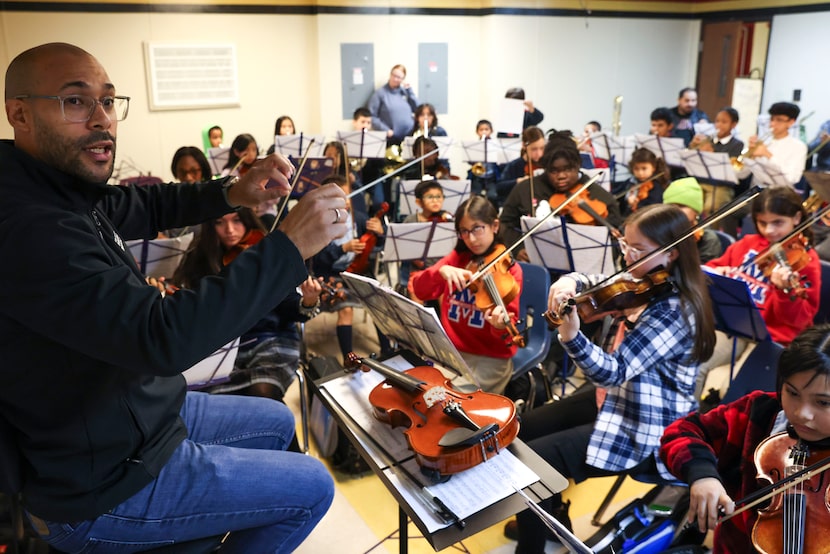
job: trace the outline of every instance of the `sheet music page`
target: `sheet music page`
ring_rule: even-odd
[[[682,138],[670,137],[659,137],[655,135],[635,134],[636,141],[641,147],[646,148],[651,151],[657,156],[663,158],[666,163],[671,166],[683,167],[683,162],[680,156],[680,152],[686,149]]]
[[[603,274],[608,275],[614,272],[613,252],[610,246],[610,234],[607,227],[567,223],[563,230],[562,218],[554,218],[547,219],[538,230],[524,241],[525,247],[531,263],[551,269],[565,272],[574,271],[591,274]],[[523,216],[521,222],[523,234],[533,227],[542,219]]]
[[[520,136],[523,130],[525,107],[523,100],[514,98],[503,98],[499,100],[498,111],[494,120],[495,127],[495,131],[513,134]]]
[[[189,232],[174,238],[158,239],[152,239],[147,241],[145,252],[145,240],[132,240],[126,242],[132,256],[136,259],[140,266],[146,262],[143,268],[144,276],[149,277],[172,277],[182,258],[194,237],[194,232]]]
[[[685,168],[688,174],[697,178],[709,181],[712,180],[737,184],[737,176],[727,153],[723,152],[709,152],[698,150],[685,150],[680,153]]]
[[[773,162],[766,158],[745,158],[743,161],[744,165],[752,174],[755,182],[765,186],[792,186],[788,179],[781,169]]]
[[[195,365],[183,372],[188,387],[193,388],[203,387],[211,384],[226,381],[233,369],[238,350],[240,339],[237,338],[232,341]]]
[[[500,152],[498,160],[498,163],[507,163],[520,157],[521,153],[522,143],[521,138],[497,138],[495,142],[500,146]]]
[[[538,475],[505,448],[498,455],[465,471],[453,475],[447,482],[427,486],[427,492],[441,500],[462,520],[515,493],[514,487],[523,488],[539,481]],[[438,518],[424,503],[413,489],[411,481],[406,487],[407,477],[388,467],[384,472],[416,511],[431,533],[451,525]],[[426,480],[421,474],[416,461],[412,459],[403,464],[407,471],[424,485]]]
[[[477,383],[467,364],[445,332],[435,311],[414,302],[371,278],[343,271],[341,276],[348,287],[354,291],[355,297],[359,299],[370,313],[374,322],[383,333],[410,347],[423,357],[435,361],[443,367],[465,377],[472,383]]]

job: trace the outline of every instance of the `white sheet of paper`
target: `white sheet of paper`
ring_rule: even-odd
[[[520,135],[523,130],[524,116],[525,108],[523,100],[512,98],[502,98],[499,103],[499,108],[494,122],[496,126],[495,131]]]
[[[539,481],[538,475],[505,448],[496,456],[465,471],[453,475],[447,482],[428,486],[427,491],[444,502],[459,519],[464,519],[515,493],[514,487],[523,488]],[[402,494],[416,510],[431,533],[450,526],[431,512],[416,495],[406,487],[398,487]],[[413,459],[403,465],[413,475],[419,476],[419,468]],[[402,478],[390,468],[384,471],[393,482],[400,483]]]

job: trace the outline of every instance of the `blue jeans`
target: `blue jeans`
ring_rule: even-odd
[[[287,407],[271,399],[189,392],[181,412],[188,429],[188,437],[176,450],[157,478],[132,497],[95,520],[69,524],[48,522],[49,535],[42,537],[58,550],[74,553],[126,553],[232,532],[221,552],[256,553],[291,552],[303,541],[327,511],[333,498],[333,481],[323,464],[310,456],[284,451],[294,435],[294,418]]]

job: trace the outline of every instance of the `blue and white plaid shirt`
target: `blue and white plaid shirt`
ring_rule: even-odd
[[[699,365],[691,360],[694,343],[694,317],[683,310],[679,296],[673,295],[658,300],[647,307],[615,351],[609,354],[580,333],[571,341],[563,343],[564,348],[587,378],[598,386],[607,389],[607,395],[600,409],[588,447],[586,464],[612,472],[621,472],[638,464],[649,456],[654,456],[661,474],[667,479],[674,479],[657,456],[660,439],[666,426],[698,407],[693,391]]]

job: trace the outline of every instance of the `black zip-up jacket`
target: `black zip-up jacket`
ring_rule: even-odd
[[[54,521],[71,522],[94,518],[112,509],[152,481],[187,434],[179,413],[186,391],[181,372],[250,328],[308,276],[300,253],[285,235],[276,231],[242,254],[219,276],[204,278],[197,288],[162,297],[155,288],[146,284],[123,241],[156,236],[157,230],[196,224],[231,211],[221,191],[222,181],[198,184],[125,187],[85,182],[50,167],[15,148],[11,141],[0,141],[0,251],[6,259],[0,268],[0,415],[13,426],[23,459],[23,500],[32,514]]]

